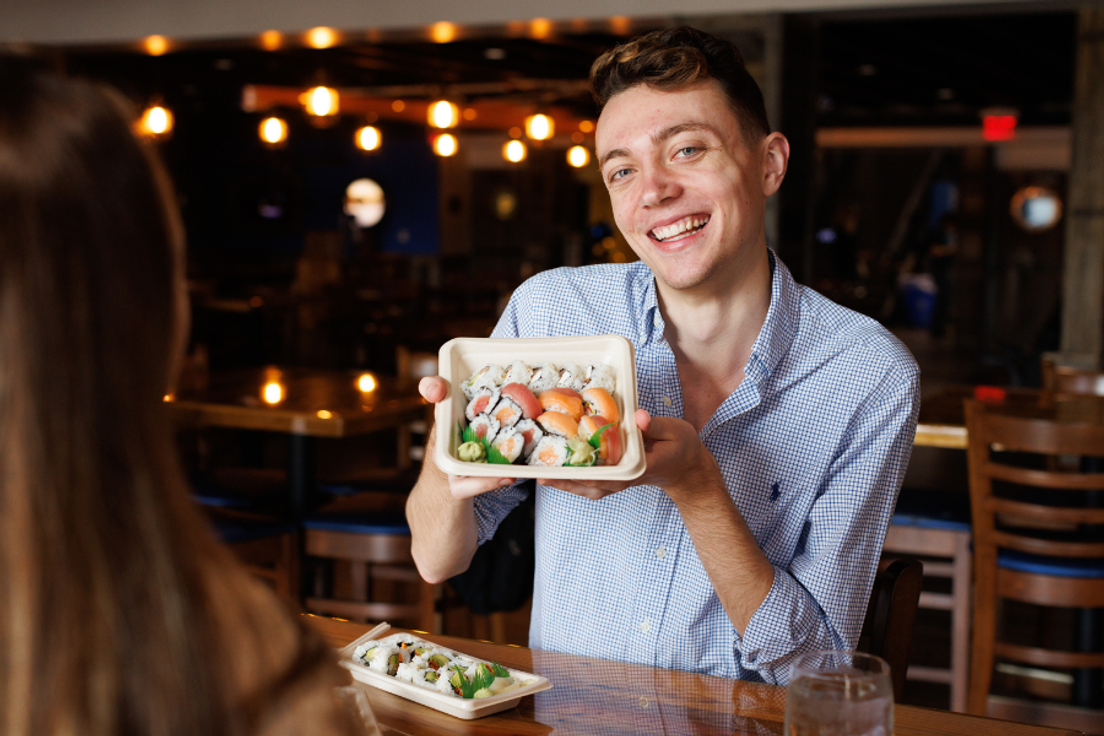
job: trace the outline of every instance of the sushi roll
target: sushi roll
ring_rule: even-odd
[[[522,410],[525,419],[535,419],[543,411],[537,398],[528,387],[520,383],[508,383],[501,389],[501,396],[509,398],[517,404]]]
[[[504,427],[497,433],[491,445],[506,459],[512,463],[520,457],[524,448],[525,442],[524,436],[512,427]]]
[[[523,418],[523,413],[521,407],[508,397],[503,397],[487,413],[497,421],[502,428],[511,427]]]
[[[527,460],[528,464],[534,466],[557,467],[564,465],[569,454],[566,437],[554,435],[545,435],[537,444]]]
[[[584,415],[584,407],[580,394],[569,389],[551,389],[539,395],[539,403],[545,412],[551,411],[558,412],[571,416],[576,422]]]
[[[603,416],[614,422],[620,421],[620,414],[616,402],[606,389],[598,387],[583,389],[582,398],[586,414]]]
[[[479,414],[489,413],[489,410],[496,406],[499,401],[500,394],[497,389],[480,389],[475,392],[467,406],[465,411],[465,415],[469,422],[473,422]]]
[[[585,375],[578,365],[572,362],[567,362],[562,365],[556,385],[557,387],[570,388],[579,391],[585,386]]]
[[[473,419],[470,426],[474,434],[478,437],[484,438],[489,442],[493,442],[494,438],[497,434],[500,428],[499,422],[492,417],[486,414],[480,414]]]
[[[548,411],[537,418],[536,422],[546,434],[557,435],[561,437],[570,438],[576,436],[579,431],[579,426],[577,421],[569,415],[558,411]]]
[[[615,391],[615,381],[613,369],[607,364],[603,363],[588,365],[585,371],[586,384],[584,388],[602,388],[611,393]]]
[[[479,389],[495,389],[502,386],[505,378],[505,370],[499,366],[494,364],[489,364],[474,372],[462,386],[462,390],[467,398],[470,400]]]
[[[532,378],[533,373],[533,369],[521,360],[515,360],[510,365],[504,378],[504,384],[517,383],[527,386]]]
[[[531,454],[537,443],[544,434],[543,430],[537,424],[533,419],[523,419],[515,425],[514,430],[523,436],[524,442],[524,446],[522,452],[522,456],[526,458]]]
[[[559,369],[554,363],[542,363],[535,368],[528,385],[533,394],[538,396],[545,391],[556,386],[559,379]]]

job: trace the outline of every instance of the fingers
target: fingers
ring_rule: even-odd
[[[506,478],[455,476],[449,475],[449,482],[450,491],[454,498],[460,499],[473,497],[495,489],[513,484],[517,479]]]
[[[426,400],[432,403],[438,403],[442,401],[448,396],[449,383],[439,376],[426,376],[421,379],[418,387],[421,394]]]
[[[645,409],[638,409],[635,411],[634,418],[636,423],[641,432],[647,432],[651,422],[651,416]]]
[[[544,479],[538,479],[539,484],[548,486],[591,500],[598,500],[607,496],[625,489],[628,485],[620,482],[609,484],[603,484],[593,485],[572,481]]]

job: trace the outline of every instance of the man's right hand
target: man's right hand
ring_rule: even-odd
[[[457,499],[474,497],[495,489],[513,484],[517,479],[507,478],[479,477],[448,475],[448,482],[451,495]],[[419,391],[424,398],[431,403],[439,403],[448,397],[449,385],[447,381],[439,376],[426,376],[419,381]],[[435,441],[435,431],[428,437],[427,459],[431,455],[432,445]]]

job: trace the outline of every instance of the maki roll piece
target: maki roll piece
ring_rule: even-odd
[[[470,378],[462,385],[462,389],[466,397],[471,399],[479,389],[494,389],[498,388],[502,385],[505,378],[505,370],[499,366],[494,364],[489,364],[474,372]]]
[[[532,378],[533,373],[533,369],[521,360],[516,360],[509,365],[504,380],[504,384],[519,383],[527,386]]]
[[[536,367],[528,384],[529,388],[534,395],[538,396],[543,392],[555,387],[559,379],[559,369],[554,363],[543,363]]]
[[[500,428],[498,421],[486,414],[480,414],[473,419],[470,426],[476,437],[485,439],[489,442],[492,442]]]
[[[563,466],[569,455],[566,437],[554,435],[545,435],[539,441],[527,460],[528,464],[534,466],[557,467]]]
[[[479,389],[472,396],[465,410],[465,415],[470,422],[473,422],[478,415],[488,413],[498,403],[500,395],[498,389]]]
[[[543,412],[539,401],[533,393],[527,386],[520,383],[508,383],[501,389],[501,396],[510,399],[520,407],[525,419],[534,419]]]
[[[512,463],[514,462],[521,456],[525,443],[524,437],[512,427],[507,427],[500,430],[493,440],[492,445],[505,459]]]
[[[582,398],[586,414],[603,416],[614,422],[620,421],[620,414],[616,402],[606,389],[598,387],[583,389]]]
[[[504,397],[487,413],[497,421],[502,428],[511,427],[523,418],[523,413],[521,407],[509,398]]]
[[[539,402],[544,412],[557,412],[565,414],[571,417],[577,422],[584,414],[584,406],[580,395],[575,391],[568,389],[551,389],[539,395]]]
[[[588,365],[585,371],[586,383],[585,388],[600,388],[604,389],[612,394],[615,389],[615,375],[613,369],[607,364],[601,363]]]
[[[524,442],[524,446],[522,452],[523,457],[528,458],[531,454],[537,443],[544,434],[543,430],[539,427],[535,421],[531,419],[522,419],[513,429],[523,436]]]
[[[576,364],[572,362],[567,362],[562,365],[556,385],[558,387],[569,388],[579,392],[585,385],[585,376],[583,370]]]

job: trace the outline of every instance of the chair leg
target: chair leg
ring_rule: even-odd
[[[967,704],[968,677],[970,653],[972,558],[969,534],[961,533],[954,542],[955,550],[952,575],[952,587],[953,595],[951,615],[952,619],[951,684],[951,710],[965,713]]]
[[[996,599],[996,581],[991,576],[984,579],[979,578],[975,583],[972,651],[970,665],[970,683],[967,701],[967,712],[974,715],[985,716],[988,697],[991,686],[996,635],[997,612]]]

